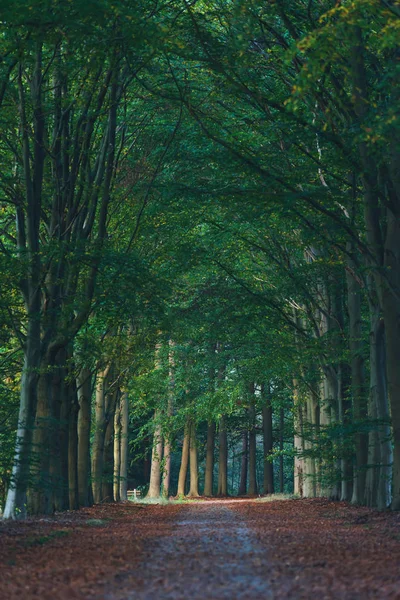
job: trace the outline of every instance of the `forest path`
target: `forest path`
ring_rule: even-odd
[[[203,599],[238,599],[272,598],[268,577],[268,557],[263,546],[257,540],[254,532],[248,528],[243,517],[229,508],[229,501],[205,501],[183,505],[178,513],[168,534],[157,538],[145,548],[143,558],[137,569],[138,575],[131,580],[132,590],[119,592],[112,591],[104,597],[108,600],[149,600],[159,598],[164,600]]]
[[[20,522],[0,522],[0,600],[147,600],[215,599],[332,600],[400,599],[400,513],[382,512],[324,499],[291,500],[261,499],[201,500],[182,504],[172,503],[164,505],[131,503],[105,504],[47,517],[36,517]]]

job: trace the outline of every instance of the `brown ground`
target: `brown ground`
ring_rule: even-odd
[[[0,522],[0,599],[42,600],[99,599],[104,600],[191,599],[283,599],[292,598],[364,600],[370,598],[400,598],[400,515],[373,511],[319,499],[264,502],[248,500],[212,501],[166,506],[129,504],[105,505],[43,519],[34,519],[21,523]]]

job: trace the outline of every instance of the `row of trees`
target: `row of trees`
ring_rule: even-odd
[[[249,471],[253,474],[257,402],[264,412],[266,458],[274,452],[270,412],[292,424],[295,492],[308,496],[320,494],[381,507],[400,508],[400,386],[398,360],[400,353],[400,286],[398,66],[399,12],[396,2],[357,0],[345,3],[280,2],[264,5],[248,0],[233,2],[126,2],[44,3],[39,8],[21,0],[6,8],[2,17],[0,106],[3,134],[0,141],[1,182],[2,384],[2,479],[8,491],[4,515],[10,517],[76,507],[107,498],[125,498],[128,475],[128,420],[153,449],[150,496],[161,494],[160,458],[166,490],[169,458],[184,432],[182,466],[188,450],[194,468],[190,493],[196,492],[196,424],[207,421],[210,447],[204,493],[210,492],[212,441],[218,426],[221,470],[220,493],[224,493],[225,419],[234,418],[240,406],[249,424]]]

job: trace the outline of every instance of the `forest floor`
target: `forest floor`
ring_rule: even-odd
[[[0,598],[6,600],[83,600],[206,599],[307,599],[339,599],[400,598],[400,514],[380,512],[322,499],[308,500],[258,500],[231,499],[160,505],[130,503],[103,505],[43,518],[32,518],[23,522],[0,522]]]

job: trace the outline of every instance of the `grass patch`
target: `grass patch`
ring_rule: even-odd
[[[85,524],[89,526],[96,527],[100,527],[108,524],[110,520],[111,519],[106,519],[90,518],[85,521]]]
[[[293,494],[287,494],[275,493],[277,494],[272,494],[258,498],[255,500],[258,502],[271,502],[281,500],[293,500],[300,499],[299,495]]]

